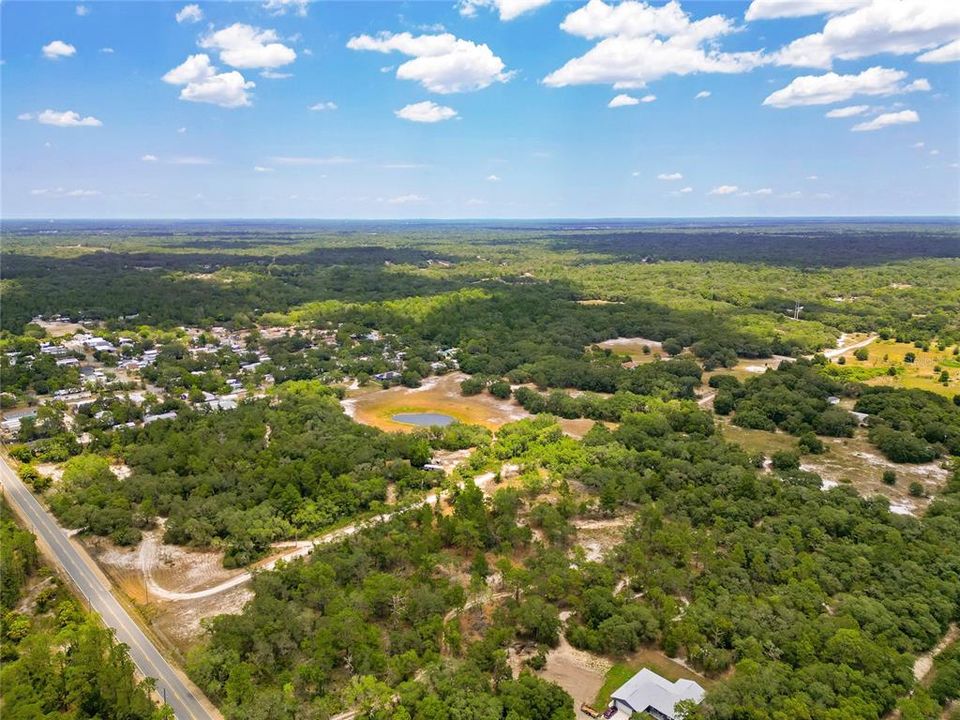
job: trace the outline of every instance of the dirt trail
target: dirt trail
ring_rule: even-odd
[[[374,526],[390,520],[400,513],[426,505],[433,504],[448,493],[429,493],[419,501],[390,512],[334,530],[310,540],[276,544],[276,548],[291,547],[290,551],[256,567],[254,571],[271,570],[281,561],[289,561],[310,554],[316,546],[338,542],[355,534],[365,528]],[[157,548],[155,538],[147,535],[142,542],[139,553],[140,568],[151,596],[158,599],[177,601],[196,600],[219,594],[248,582],[252,577],[252,571],[245,571],[223,582],[209,588],[187,592],[171,591],[159,585],[153,577],[152,570],[156,563]],[[494,473],[488,472],[475,477],[472,481],[481,489],[495,477]]]
[[[916,682],[922,681],[930,672],[933,666],[934,658],[960,637],[960,628],[955,624],[951,624],[946,633],[937,644],[937,645],[928,652],[918,657],[914,664],[913,671]]]
[[[880,336],[876,335],[872,335],[861,341],[845,345],[843,343],[845,336],[842,335],[838,342],[841,343],[835,348],[823,351],[823,355],[828,359],[832,359],[850,351],[865,347],[875,341]]]

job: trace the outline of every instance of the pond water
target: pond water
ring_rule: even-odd
[[[451,424],[455,422],[454,418],[448,415],[438,413],[424,412],[419,413],[402,413],[391,416],[393,420],[400,423],[409,424],[425,427],[434,426],[439,426],[443,427]]]

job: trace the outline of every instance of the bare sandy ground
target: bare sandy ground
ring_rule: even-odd
[[[627,516],[610,518],[596,519],[582,519],[574,520],[573,524],[576,529],[576,544],[584,549],[587,561],[600,562],[606,554],[622,543],[626,528],[632,523],[632,518]]]
[[[588,717],[579,710],[582,703],[591,704],[602,686],[606,674],[612,665],[609,660],[572,647],[561,633],[559,646],[548,653],[546,667],[538,675],[557,684],[570,694],[574,701],[575,712],[578,718]],[[568,611],[560,616],[565,621],[569,616]]]
[[[86,328],[77,323],[46,321],[39,321],[38,325],[43,328],[50,337],[59,337],[67,335],[73,335],[78,332],[85,332]]]

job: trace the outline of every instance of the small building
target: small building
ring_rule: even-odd
[[[67,347],[60,345],[55,345],[47,343],[42,343],[39,351],[43,354],[51,355],[55,357],[61,357],[67,355],[69,351]]]
[[[7,438],[13,438],[20,432],[21,422],[24,418],[32,418],[36,416],[36,409],[25,409],[18,411],[13,411],[5,415],[0,423],[0,434]]]
[[[621,713],[628,718],[635,713],[645,712],[658,720],[676,720],[675,709],[677,704],[683,701],[701,702],[705,694],[704,689],[694,681],[683,679],[672,682],[648,669],[644,668],[611,694],[611,707],[616,708],[618,717]]]

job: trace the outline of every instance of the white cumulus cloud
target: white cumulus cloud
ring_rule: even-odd
[[[274,30],[257,28],[243,23],[234,24],[200,38],[199,44],[202,48],[218,51],[220,60],[230,66],[241,69],[264,68],[276,68],[293,62],[296,58],[296,51],[278,42],[279,38]]]
[[[76,54],[76,48],[72,45],[61,40],[54,40],[42,47],[42,53],[47,59],[56,60],[61,58],[70,57]]]
[[[255,87],[255,83],[246,80],[240,72],[234,71],[219,73],[206,54],[190,55],[181,65],[167,72],[163,77],[164,82],[175,85],[181,85],[180,99],[187,101],[208,103],[231,109],[252,105],[247,91]]]
[[[303,17],[307,15],[308,6],[311,0],[266,0],[263,5],[264,9],[276,15],[284,15],[288,10],[299,16]]]
[[[855,125],[851,129],[856,132],[873,131],[896,125],[905,124],[909,124],[919,122],[919,114],[912,110],[904,110],[902,111],[882,114],[871,120]]]
[[[693,21],[676,0],[658,7],[636,0],[625,0],[617,4],[608,4],[602,0],[590,0],[587,4],[569,14],[560,27],[570,34],[599,42],[582,56],[571,59],[562,67],[546,76],[543,82],[552,87],[587,84],[611,84],[617,89],[638,88],[668,75],[687,75],[695,73],[740,73],[748,71],[765,62],[761,52],[722,52],[717,46],[719,38],[734,32],[737,25],[730,19],[719,14]]]
[[[705,99],[710,97],[712,92],[704,90],[699,92],[695,95],[695,99]]]
[[[708,193],[710,195],[720,195],[718,196],[728,195],[736,193],[740,189],[735,185],[720,185],[711,189]]]
[[[683,175],[677,171],[672,173],[662,173],[656,176],[658,180],[667,181],[677,181],[683,179]]]
[[[918,91],[928,91],[931,87],[925,79],[919,79],[905,85],[902,81],[908,76],[904,71],[874,66],[856,75],[842,75],[832,72],[817,76],[801,76],[796,78],[787,86],[771,94],[764,100],[763,104],[778,108],[798,106],[828,104],[847,100],[857,95],[882,96]]]
[[[87,5],[79,4],[75,8],[75,14],[80,17],[84,17],[90,14],[90,9]]]
[[[322,101],[312,105],[308,107],[309,110],[314,111],[331,111],[338,109],[337,103],[330,101]]]
[[[98,127],[102,126],[102,122],[95,117],[91,116],[82,117],[79,113],[70,110],[64,111],[58,111],[47,109],[36,115],[37,121],[42,124],[63,127]]]
[[[488,176],[487,175],[486,180],[490,182],[498,182],[502,179],[500,177],[494,174],[492,174]]]
[[[461,15],[467,17],[475,17],[479,8],[486,8],[495,9],[498,13],[501,21],[510,21],[526,13],[548,4],[551,0],[461,0],[458,6]]]
[[[485,88],[496,82],[507,82],[512,74],[505,71],[505,63],[485,44],[479,44],[458,38],[450,33],[414,36],[407,32],[396,34],[384,32],[375,36],[363,35],[350,38],[346,46],[352,50],[373,51],[384,53],[398,52],[413,58],[399,65],[396,71],[396,78],[418,82],[429,91],[441,94],[475,91]]]
[[[919,55],[916,59],[920,62],[931,63],[943,63],[960,61],[960,38],[947,44],[935,49]]]
[[[846,118],[862,114],[870,109],[868,105],[857,105],[853,106],[849,106],[833,109],[824,114],[826,118]]]
[[[638,98],[625,94],[619,94],[611,99],[607,106],[610,108],[614,108],[639,105],[640,101]]]
[[[960,3],[944,0],[871,0],[847,12],[831,15],[820,32],[808,35],[793,41],[774,55],[776,64],[830,69],[834,59],[853,60],[883,53],[901,55],[930,50],[955,41],[960,33]]]
[[[869,4],[872,0],[753,0],[745,13],[746,21],[782,18],[792,18],[823,14],[832,14],[852,10]]]
[[[158,157],[152,154],[146,154],[141,157],[141,161],[146,162],[158,162]]]
[[[439,105],[431,101],[425,101],[405,106],[394,113],[398,118],[414,122],[425,123],[434,123],[451,119],[457,117],[457,111],[450,107]]]
[[[188,4],[176,13],[175,18],[178,23],[196,23],[201,21],[204,16],[202,11],[198,4]]]

